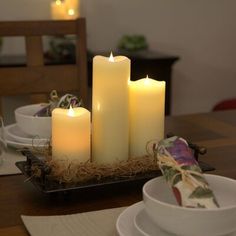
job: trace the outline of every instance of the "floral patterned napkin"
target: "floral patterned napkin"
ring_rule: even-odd
[[[191,149],[186,141],[179,137],[175,136],[170,138],[160,141],[157,149],[157,160],[160,168],[166,180],[171,187],[173,191],[177,201],[179,205],[187,207],[200,208],[215,208],[219,207],[215,197],[206,180],[197,162],[194,157]]]
[[[50,94],[50,98],[49,103],[45,105],[38,111],[33,115],[42,117],[47,116],[45,117],[51,116],[52,110],[58,107],[66,109],[69,109],[70,107],[74,108],[75,107],[79,107],[83,106],[83,104],[82,99],[80,99],[76,96],[72,94],[66,94],[61,97],[59,97],[56,90],[53,90]]]

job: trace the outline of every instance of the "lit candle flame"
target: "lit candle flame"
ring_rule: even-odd
[[[71,105],[70,106],[68,113],[68,116],[72,116],[73,118],[74,114],[74,111]]]
[[[147,85],[149,84],[149,79],[148,75],[147,75],[144,82],[146,86]]]
[[[69,9],[68,11],[68,15],[73,16],[75,13],[74,9]]]
[[[109,59],[110,62],[114,62],[114,58],[112,52],[111,53]]]

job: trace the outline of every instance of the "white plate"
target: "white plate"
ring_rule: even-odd
[[[32,140],[31,143],[25,143],[19,142],[11,138],[7,133],[8,132],[4,132],[4,136],[3,134],[2,127],[0,130],[0,140],[6,144],[7,146],[15,148],[27,148],[31,149],[40,148],[44,148],[48,146],[48,143],[43,142],[39,139],[40,140]]]
[[[117,220],[116,224],[116,228],[119,236],[138,236],[149,235],[147,234],[143,234],[143,232],[139,230],[139,229],[135,227],[134,222],[135,217],[139,214],[139,212],[143,210],[144,209],[144,205],[143,202],[139,202],[125,209],[120,215]],[[169,234],[156,227],[155,228],[155,236],[171,236],[171,234]],[[140,229],[143,226],[139,226]],[[153,232],[153,230],[149,232]],[[151,236],[154,234],[150,235]]]
[[[13,140],[17,142],[22,143],[32,144],[32,142],[42,143],[46,143],[50,140],[49,139],[41,138],[38,136],[33,136],[26,134],[19,128],[17,124],[13,124],[4,127],[4,131],[7,135],[8,136]]]
[[[143,209],[143,203],[141,202],[139,202],[125,209],[119,216],[116,222],[116,229],[118,233],[119,236],[138,236],[138,232],[136,235],[136,230],[133,223],[133,220],[136,214],[142,209]]]
[[[164,231],[163,231],[152,222],[146,213],[145,209],[144,208],[144,204],[143,204],[142,208],[134,217],[134,225],[136,229],[139,233],[140,235],[145,236],[156,236],[157,234],[163,236],[173,236],[173,234],[168,233]]]
[[[116,229],[118,233],[119,236],[170,236],[174,236],[174,235],[167,232],[165,232],[159,228],[150,221],[149,220],[144,209],[144,205],[143,202],[139,202],[133,205],[132,205],[124,210],[119,216],[116,223]],[[236,232],[235,232],[224,236],[236,236]]]

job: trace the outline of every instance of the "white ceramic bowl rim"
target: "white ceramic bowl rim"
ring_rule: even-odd
[[[40,107],[41,106],[42,108],[47,105],[49,104],[46,103],[37,103],[39,104],[34,104],[22,106],[15,109],[15,114],[16,112],[19,116],[26,117],[32,117],[42,119],[47,119],[52,117],[46,116],[36,116],[25,114],[22,112],[23,109],[33,107],[38,107],[36,106]]]
[[[227,206],[216,208],[211,209],[201,208],[192,208],[184,207],[177,205],[175,205],[161,201],[157,200],[159,199],[154,198],[148,194],[146,190],[147,186],[151,184],[152,181],[154,181],[154,179],[151,180],[145,183],[143,187],[143,191],[148,198],[149,198],[153,201],[160,204],[173,208],[181,209],[182,211],[184,208],[184,211],[203,211],[203,212],[207,210],[208,211],[212,212],[216,211],[231,210],[236,208],[236,205]],[[227,180],[231,182],[236,182],[236,180],[226,177],[218,175],[208,174],[203,174],[206,176],[210,176],[218,178],[222,178]],[[165,178],[162,176],[158,177],[156,178]]]

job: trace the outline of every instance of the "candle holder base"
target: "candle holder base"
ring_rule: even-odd
[[[48,175],[50,171],[47,165],[39,158],[34,155],[29,151],[24,151],[24,156],[25,154],[28,160],[24,161],[16,162],[16,165],[21,171],[28,179],[40,192],[48,194],[53,193],[66,193],[73,190],[80,191],[91,189],[97,189],[107,187],[105,188],[111,187],[118,186],[129,186],[138,184],[142,184],[151,179],[161,175],[160,170],[154,170],[143,173],[136,174],[135,176],[117,177],[110,177],[99,180],[94,180],[84,182],[76,183],[61,183],[55,180],[51,179]],[[32,166],[36,164],[41,167],[40,168],[41,173],[40,177],[36,177],[32,172]]]
[[[144,183],[150,179],[162,175],[156,164],[156,162],[153,158],[148,156],[139,158],[132,158],[125,162],[121,162],[115,165],[111,165],[105,166],[105,168],[109,174],[105,173],[101,176],[101,170],[104,170],[104,166],[98,167],[98,170],[92,169],[90,176],[87,176],[84,181],[79,178],[80,181],[67,181],[61,176],[53,176],[52,166],[46,160],[46,158],[39,157],[28,150],[21,151],[27,157],[27,161],[16,162],[16,165],[28,179],[39,190],[44,193],[65,193],[69,191],[76,190],[82,191],[86,189],[91,189],[106,188],[114,186],[127,186]],[[198,162],[203,172],[215,170],[215,168],[210,165],[198,160],[198,156],[206,153],[206,148],[198,146],[188,141],[189,147],[194,151],[194,156]],[[87,167],[86,164],[82,165],[82,170],[84,167],[89,168],[94,168],[94,164],[89,163]],[[75,166],[75,169],[80,168],[80,166]],[[67,175],[68,173],[67,168],[65,170]],[[110,168],[115,169],[110,172]],[[96,174],[100,172],[100,176]],[[168,137],[172,137],[169,134]]]

